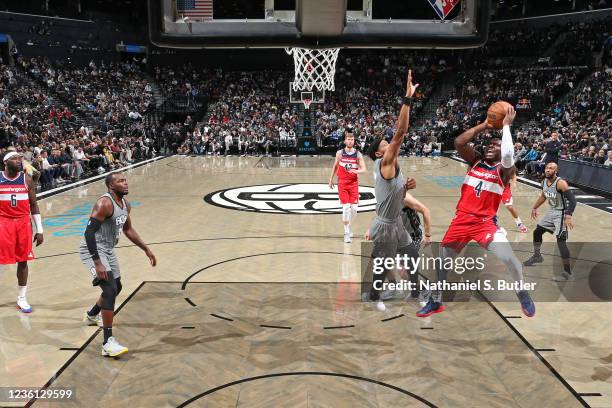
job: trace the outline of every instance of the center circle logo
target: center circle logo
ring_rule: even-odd
[[[337,187],[331,190],[327,184],[305,183],[291,183],[289,184],[272,184],[238,187],[220,190],[210,193],[203,198],[207,203],[224,208],[245,211],[280,214],[339,214],[343,212],[338,196]],[[359,199],[358,212],[366,212],[375,210],[376,201],[373,187],[359,186]]]

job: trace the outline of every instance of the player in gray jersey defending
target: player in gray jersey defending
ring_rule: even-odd
[[[390,143],[383,139],[378,139],[373,142],[368,151],[368,155],[374,162],[374,169],[376,204],[376,215],[369,230],[369,237],[375,242],[372,257],[376,263],[378,258],[392,258],[398,254],[408,254],[411,239],[402,222],[401,213],[404,206],[404,196],[407,188],[414,188],[416,184],[412,179],[404,180],[398,161],[400,149],[408,129],[410,108],[413,96],[418,86],[412,83],[412,74],[409,70],[407,81],[406,93],[398,119],[395,133]],[[369,299],[375,302],[378,310],[383,312],[386,308],[380,297],[382,285],[389,270],[385,267],[382,273],[374,274]]]
[[[127,181],[123,173],[111,173],[104,179],[109,192],[98,199],[94,207],[79,249],[79,253],[81,260],[91,274],[94,286],[100,286],[102,293],[96,303],[86,315],[86,321],[91,325],[100,325],[100,312],[104,337],[102,349],[102,356],[116,357],[127,352],[127,348],[119,344],[113,336],[112,331],[115,301],[122,288],[120,270],[115,248],[122,233],[131,241],[145,252],[152,266],[156,266],[156,259],[154,255],[142,240],[131,224],[130,213],[131,208],[129,202],[124,198],[128,193],[128,186]]]
[[[564,270],[560,276],[554,276],[552,280],[564,282],[573,279],[570,264],[570,254],[566,242],[568,238],[568,230],[573,228],[572,216],[576,206],[576,200],[569,187],[568,183],[557,175],[558,167],[556,163],[552,162],[546,165],[545,170],[545,178],[542,183],[542,192],[534,204],[531,215],[533,219],[537,219],[538,215],[538,208],[546,201],[548,201],[550,208],[544,216],[538,223],[536,228],[533,233],[534,255],[524,262],[524,266],[530,266],[544,261],[540,251],[543,240],[543,233],[548,232],[555,235],[557,243],[562,259]]]

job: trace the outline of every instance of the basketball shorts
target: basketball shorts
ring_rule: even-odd
[[[358,204],[359,200],[359,193],[358,184],[350,184],[338,183],[338,191],[339,199],[341,204]]]
[[[35,259],[32,250],[32,243],[33,235],[31,223],[29,215],[18,218],[6,218],[0,217],[0,264],[13,264],[28,261]]]
[[[371,238],[374,243],[374,251],[377,253],[376,256],[393,257],[404,250],[410,247],[412,240],[399,216],[396,220],[383,220],[378,217],[375,217],[370,228],[370,234]]]
[[[489,218],[484,218],[462,212],[457,212],[450,225],[440,245],[449,247],[459,252],[471,241],[477,242],[482,248],[488,248],[489,244],[494,240],[496,232],[497,233],[503,230],[497,224],[497,217]]]
[[[568,239],[568,232],[564,222],[565,218],[564,212],[559,210],[550,209],[546,213],[542,219],[538,223],[539,226],[552,233],[554,233],[557,238],[561,238]]]
[[[107,250],[103,248],[98,247],[98,253],[102,264],[107,271],[112,271],[114,279],[121,277],[120,269],[118,259],[116,255],[114,250]],[[85,266],[91,275],[92,279],[96,277],[95,264],[93,260],[86,247],[81,247],[79,253],[81,261]]]
[[[510,188],[505,188],[503,191],[502,196],[502,200],[503,204],[509,206],[513,205],[513,199],[512,192]]]

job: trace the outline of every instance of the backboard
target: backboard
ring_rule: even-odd
[[[401,2],[393,0],[238,0],[231,2],[220,0],[148,0],[150,37],[153,44],[164,47],[181,48],[427,48],[468,48],[481,46],[487,39],[490,0],[412,0]]]

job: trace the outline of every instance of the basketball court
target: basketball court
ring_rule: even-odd
[[[293,11],[275,9],[273,0],[265,0],[265,17],[259,19],[219,20],[184,16],[173,0],[148,0],[150,42],[166,48],[282,48],[294,58],[295,78],[289,83],[288,102],[300,104],[303,122],[294,157],[206,157],[170,156],[127,170],[133,225],[158,258],[154,269],[142,251],[123,238],[117,249],[124,287],[117,301],[114,333],[130,351],[118,359],[100,357],[101,329],[85,325],[84,314],[99,294],[77,252],[94,203],[106,190],[102,179],[38,199],[45,228],[45,244],[36,250],[37,260],[30,264],[29,300],[35,312],[27,316],[15,309],[13,291],[4,291],[0,303],[0,383],[14,388],[72,389],[73,398],[58,403],[32,398],[25,402],[0,402],[0,407],[447,407],[612,407],[612,319],[609,308],[610,283],[612,214],[592,206],[578,205],[569,242],[583,243],[574,260],[575,281],[561,284],[550,282],[559,259],[551,236],[545,236],[545,264],[525,270],[526,281],[537,283],[535,318],[525,318],[515,297],[492,297],[485,291],[468,292],[447,303],[446,313],[417,319],[418,300],[390,300],[384,313],[362,300],[363,273],[371,254],[362,238],[374,216],[375,201],[371,160],[360,178],[360,200],[353,243],[344,244],[337,192],[326,185],[334,157],[316,155],[312,108],[325,101],[326,92],[333,92],[336,57],[343,48],[475,48],[487,41],[490,2],[485,0],[429,1],[420,18],[377,19],[371,3],[337,0],[297,0]],[[432,240],[439,243],[451,221],[467,166],[450,157],[400,158],[403,175],[417,179],[413,195],[431,209]],[[521,262],[530,256],[532,233],[521,234],[503,207],[498,215]],[[521,182],[513,192],[514,205],[531,231],[536,225],[528,216],[541,188]],[[15,288],[15,267],[0,266],[0,286]],[[506,273],[492,266],[486,273]]]
[[[149,407],[200,406],[280,406],[533,407],[545,401],[548,407],[612,407],[609,364],[611,328],[607,302],[537,302],[538,314],[532,319],[521,318],[519,302],[489,302],[479,293],[473,293],[469,302],[452,302],[445,313],[424,319],[416,318],[417,302],[394,301],[383,314],[360,300],[362,254],[359,235],[350,245],[342,242],[340,216],[326,211],[283,211],[282,193],[278,193],[269,211],[214,204],[213,193],[224,189],[224,198],[233,201],[232,189],[267,185],[317,193],[322,199],[311,208],[330,208],[317,184],[327,179],[331,158],[182,157],[172,156],[128,171],[133,224],[158,257],[158,266],[152,269],[143,253],[124,239],[117,250],[123,270],[124,291],[119,295],[115,331],[131,351],[119,360],[100,357],[101,338],[97,329],[83,324],[83,314],[97,294],[76,252],[92,205],[105,190],[103,182],[96,182],[43,199],[40,203],[48,241],[37,250],[38,260],[32,264],[29,287],[34,314],[24,315],[16,310],[9,290],[1,301],[2,343],[0,382],[18,387],[74,388],[76,398],[63,402],[30,401],[28,406]],[[432,209],[434,240],[440,240],[451,219],[465,169],[463,164],[448,158],[402,158],[402,172],[417,179],[416,197]],[[581,204],[576,211],[571,241],[604,241],[609,238],[610,215]],[[525,220],[539,191],[533,187],[519,183],[514,203]],[[510,241],[530,241],[530,234],[519,234],[507,212],[500,208],[501,225],[507,228]],[[357,236],[366,231],[374,212],[359,212],[354,229]],[[527,279],[548,286],[551,278],[538,268],[526,270]],[[14,268],[4,267],[0,279],[5,288],[14,285]],[[359,181],[363,187],[374,185],[370,170]],[[235,197],[252,197],[251,207],[257,207],[257,193],[244,194]],[[588,277],[577,272],[576,286],[584,284]],[[530,254],[516,253],[522,261]]]

